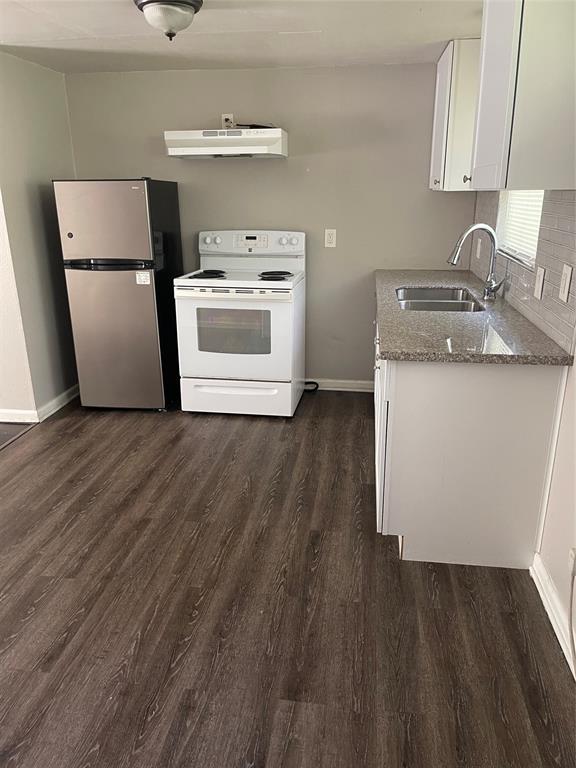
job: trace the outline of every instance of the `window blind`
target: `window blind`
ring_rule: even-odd
[[[500,199],[497,229],[500,249],[512,255],[534,262],[536,256],[543,202],[544,191],[540,190],[519,191],[504,191],[500,193]]]

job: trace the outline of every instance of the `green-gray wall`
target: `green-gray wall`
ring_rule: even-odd
[[[0,239],[2,284],[0,288],[0,303],[10,304],[9,317],[2,309],[2,317],[6,322],[0,337],[2,344],[0,400],[0,420],[10,418],[10,411],[15,412],[17,420],[34,420],[37,409],[41,411],[76,383],[76,373],[51,178],[73,176],[74,170],[64,75],[4,53],[0,53],[0,186],[6,225]]]
[[[179,181],[186,268],[197,266],[197,232],[203,229],[240,227],[302,229],[308,234],[307,376],[312,378],[368,381],[372,376],[373,269],[380,268],[442,268],[457,236],[474,218],[474,193],[434,193],[427,189],[433,107],[435,68],[431,65],[269,70],[181,71],[71,75],[66,78],[78,178],[148,176]],[[290,157],[286,160],[180,160],[165,156],[163,130],[219,127],[222,112],[234,112],[237,121],[271,122],[289,131]],[[324,249],[323,234],[325,227],[338,228],[337,249]]]

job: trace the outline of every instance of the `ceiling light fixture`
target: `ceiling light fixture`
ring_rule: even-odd
[[[137,7],[143,12],[147,22],[153,27],[161,31],[172,41],[178,32],[182,31],[189,27],[193,20],[195,15],[201,8],[204,0],[134,0]]]

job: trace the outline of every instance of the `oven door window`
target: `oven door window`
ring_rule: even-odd
[[[211,308],[197,308],[198,349],[203,352],[227,354],[262,355],[271,355],[271,310]]]

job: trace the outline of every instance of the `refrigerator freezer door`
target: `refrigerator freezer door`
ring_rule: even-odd
[[[140,408],[165,408],[155,296],[155,273],[151,270],[107,271],[93,271],[66,269],[66,277],[79,381],[81,403],[86,406]]]
[[[96,259],[112,259],[147,261],[153,260],[146,184],[145,180],[120,180],[116,181],[55,181],[54,186],[63,255],[63,260]]]

